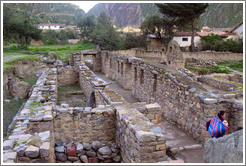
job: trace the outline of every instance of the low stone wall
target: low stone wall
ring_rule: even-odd
[[[114,143],[112,144],[106,145],[99,141],[94,141],[90,143],[84,142],[74,142],[76,143],[70,142],[64,142],[58,141],[60,142],[56,142],[55,150],[56,158],[56,162],[59,163],[119,163],[121,160],[119,147]]]
[[[53,148],[54,138],[52,134],[53,130],[53,122],[52,124],[53,117],[52,113],[53,107],[56,103],[57,87],[57,72],[56,68],[52,68],[46,70],[39,78],[36,83],[31,93],[30,97],[19,114],[17,114],[13,121],[11,129],[7,138],[3,144],[4,149],[3,154],[4,157],[3,160],[6,163],[13,163],[17,162],[30,163],[37,162],[41,163],[50,162],[54,162],[54,157]]]
[[[160,127],[155,126],[153,123],[149,122],[148,118],[135,109],[133,108],[143,106],[143,104],[128,104],[126,105],[116,106],[116,142],[121,148],[121,155],[123,162],[128,163],[142,163],[146,162],[149,163],[162,161],[167,160],[166,151],[166,147],[165,140]]]
[[[205,83],[209,85],[218,89],[228,91],[232,91],[239,90],[239,87],[237,85],[224,81],[226,80],[221,80],[218,78],[206,76],[202,76],[198,78],[198,82],[199,81],[203,83]]]
[[[187,66],[202,67],[214,67],[218,65],[214,62],[215,61],[209,60],[190,58],[186,58],[185,61],[185,65]]]
[[[201,52],[182,52],[184,57],[187,58],[191,58],[207,60],[211,60],[216,62],[227,61],[238,61],[243,60],[243,53],[239,53],[223,52],[213,52],[203,51]]]
[[[58,70],[58,84],[61,85],[73,85],[78,83],[79,81],[79,75],[77,71],[71,66],[68,66],[64,67],[62,69]]]
[[[233,132],[238,127],[242,127],[242,121],[239,117],[242,113],[242,109],[238,109],[237,111],[233,111],[233,107],[240,107],[241,104],[237,104],[233,101],[225,99],[219,97],[209,93],[203,90],[202,86],[186,74],[181,73],[174,70],[170,71],[163,66],[158,65],[149,63],[145,63],[143,60],[135,59],[132,62],[133,70],[135,74],[133,77],[134,81],[132,88],[132,93],[134,97],[139,99],[148,103],[152,103],[156,102],[160,104],[163,115],[163,117],[170,122],[176,124],[180,128],[185,131],[194,138],[199,141],[203,143],[207,140],[210,136],[205,127],[207,121],[212,118],[217,116],[218,111],[223,110],[227,112],[228,118],[229,126],[233,126],[230,131]]]
[[[79,142],[77,141],[84,142],[98,141],[105,142],[115,142],[115,134],[116,130],[115,125],[115,112],[111,106],[101,106],[93,109],[89,107],[69,107],[68,104],[62,104],[61,106],[57,106],[55,110],[56,114],[54,118],[54,133],[56,142],[59,141],[65,142],[66,141],[70,142],[72,141]]]
[[[218,139],[214,138],[208,140],[205,145],[204,148],[204,161],[207,163],[243,163],[243,158],[244,154],[243,149],[243,139],[244,133],[243,135],[243,130],[241,130],[229,135],[227,135]]]
[[[146,59],[154,61],[163,62],[167,62],[166,52],[164,51],[151,51],[142,49],[138,49],[135,48],[128,50],[123,50],[115,51],[121,54],[130,56],[140,58]]]

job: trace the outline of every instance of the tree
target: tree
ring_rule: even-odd
[[[78,22],[78,26],[80,29],[81,33],[80,40],[84,39],[88,39],[89,35],[92,33],[95,28],[95,19],[94,15],[90,16],[86,16],[82,17],[81,18]]]
[[[8,6],[9,5],[4,5],[3,16],[3,24],[4,40],[9,40],[14,37],[18,39],[20,45],[23,47],[27,48],[27,46],[29,43],[30,39],[34,39],[37,40],[41,39],[41,30],[40,30],[33,24],[31,19],[30,19],[28,14],[26,12],[15,10]]]
[[[165,4],[156,4],[159,8],[160,12],[164,15],[163,18],[164,23],[168,24],[169,25],[179,27],[183,27],[188,24],[192,25],[191,26],[192,34],[191,45],[191,49],[193,53],[195,50],[194,41],[194,37],[196,29],[195,21],[199,18],[202,13],[204,13],[209,4],[205,3],[167,3]]]
[[[163,28],[163,22],[160,16],[158,15],[152,15],[148,17],[147,17],[141,25],[140,27],[141,31],[145,33],[145,34],[149,34],[150,33],[155,34],[156,32],[156,34],[160,39],[161,37],[161,31]]]
[[[100,46],[105,49],[110,50],[116,50],[122,48],[122,39],[120,35],[116,30],[108,17],[107,17],[105,12],[102,12],[97,19],[97,22],[95,27],[93,31],[89,36],[89,37],[92,41],[94,43]]]
[[[124,34],[123,44],[124,48],[125,49],[137,48],[141,47],[145,48],[147,46],[146,39],[146,35],[142,35],[138,36],[136,34],[132,33],[128,33]]]

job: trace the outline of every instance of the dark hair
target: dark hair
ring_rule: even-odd
[[[218,116],[221,120],[222,118],[222,117],[225,113],[225,111],[219,111]]]

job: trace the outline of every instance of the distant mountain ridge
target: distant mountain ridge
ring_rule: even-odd
[[[8,6],[17,10],[25,11],[29,14],[31,18],[36,24],[41,23],[59,23],[69,25],[76,25],[77,23],[78,18],[85,15],[85,12],[77,6],[73,4],[67,3],[7,3],[3,5],[8,5]]]
[[[124,27],[128,25],[132,25],[138,27],[144,20],[148,16],[152,14],[160,14],[157,6],[153,3],[99,3],[89,10],[87,14],[92,15],[98,16],[102,11],[106,12],[107,16],[109,16],[114,24],[119,27]],[[243,4],[235,3],[211,3],[204,14],[201,17],[201,26],[207,26],[215,28],[225,28],[234,27],[243,21]]]

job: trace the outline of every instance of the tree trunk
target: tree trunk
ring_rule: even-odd
[[[194,41],[195,29],[194,20],[191,21],[192,27],[192,32],[191,45],[191,51],[194,52],[196,51],[196,49],[194,45]]]

